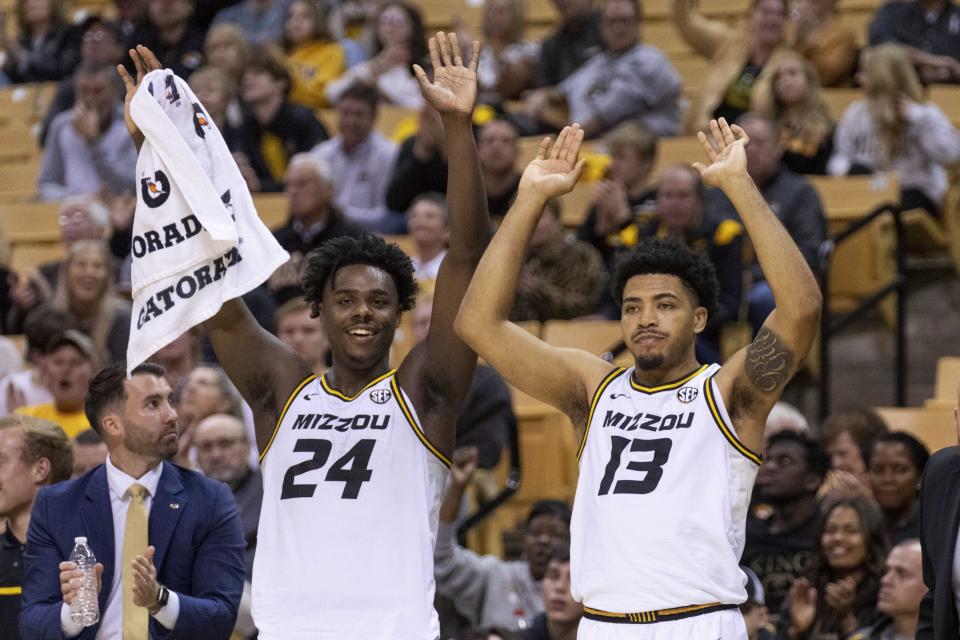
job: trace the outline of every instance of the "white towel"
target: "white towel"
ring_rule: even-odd
[[[250,193],[220,133],[188,85],[167,69],[148,73],[133,99],[130,113],[146,138],[137,161],[137,202],[133,227],[132,285],[133,309],[127,356],[128,370],[141,363],[190,328],[215,315],[225,301],[235,298],[258,286],[289,258],[257,215]]]

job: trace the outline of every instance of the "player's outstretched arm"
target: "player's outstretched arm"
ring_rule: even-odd
[[[724,119],[710,121],[711,136],[700,132],[698,136],[709,159],[709,164],[694,163],[706,184],[720,188],[736,207],[754,246],[760,264],[774,295],[776,306],[751,344],[728,360],[717,375],[717,383],[735,428],[745,445],[758,452],[761,448],[763,431],[767,415],[780,396],[785,386],[808,354],[817,331],[821,304],[821,295],[815,278],[794,241],[769,207],[747,172],[745,146],[749,141],[744,131],[736,125],[729,126]]]
[[[237,298],[224,304],[218,313],[203,324],[221,365],[254,413],[258,447],[263,450],[272,435],[276,420],[288,396],[301,381],[311,374],[310,369],[300,357],[271,334],[260,327],[241,299]],[[145,138],[130,114],[131,101],[146,73],[163,68],[155,55],[146,47],[139,45],[129,52],[136,70],[136,79],[132,78],[122,65],[118,65],[118,71],[125,85],[125,120],[128,130],[139,150]]]
[[[584,134],[578,125],[565,127],[552,147],[549,139],[544,139],[537,156],[524,171],[515,201],[483,256],[465,296],[456,320],[456,330],[470,346],[517,388],[564,411],[577,426],[583,426],[587,417],[590,394],[613,367],[601,359],[580,350],[555,348],[541,341],[507,319],[515,293],[525,250],[547,201],[571,191],[582,173],[583,161],[577,159]]]
[[[430,328],[426,339],[405,360],[398,371],[399,381],[412,400],[428,437],[446,454],[452,453],[456,420],[471,384],[476,363],[476,355],[453,331],[453,321],[490,234],[490,225],[482,176],[472,129],[472,116],[477,93],[477,67],[479,60],[479,42],[473,42],[471,59],[464,65],[456,35],[440,32],[428,42],[434,75],[432,83],[419,65],[413,66],[425,100],[440,113],[445,128],[448,163],[448,201],[450,237],[448,251],[441,265],[436,282]]]

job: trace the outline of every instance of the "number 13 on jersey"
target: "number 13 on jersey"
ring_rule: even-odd
[[[625,437],[614,435],[611,439],[611,454],[600,484],[598,495],[602,496],[610,493],[617,494],[648,494],[655,490],[663,475],[663,466],[668,460],[673,442],[670,438],[646,439]],[[645,473],[644,479],[622,479],[614,482],[622,463],[623,454],[628,445],[631,453],[652,454],[651,460],[631,460],[625,465],[628,471]]]

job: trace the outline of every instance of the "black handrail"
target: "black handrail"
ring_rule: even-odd
[[[465,546],[467,532],[483,520],[518,491],[521,479],[521,468],[520,447],[517,420],[509,421],[507,432],[509,459],[510,464],[504,486],[499,493],[488,502],[480,506],[476,512],[466,518],[457,529],[457,537],[460,545]]]
[[[896,294],[895,329],[895,400],[898,407],[906,404],[906,344],[905,333],[906,311],[906,275],[904,263],[903,226],[900,206],[886,202],[825,241],[819,246],[820,285],[823,296],[820,333],[820,356],[821,372],[818,413],[821,421],[830,413],[830,381],[831,377],[830,344],[832,337],[846,326],[862,317],[890,294]],[[831,314],[829,306],[829,272],[833,257],[838,246],[881,216],[889,213],[894,220],[896,245],[895,250],[896,271],[891,282],[878,290],[862,301],[851,311],[844,314]]]

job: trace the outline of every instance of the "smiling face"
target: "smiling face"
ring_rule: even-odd
[[[107,287],[108,266],[105,246],[93,243],[78,242],[69,260],[67,267],[66,282],[70,301],[76,304],[87,305],[95,302],[101,298]]]
[[[882,441],[874,444],[868,469],[868,474],[871,491],[882,510],[896,513],[905,511],[911,507],[916,499],[921,473],[914,464],[909,451],[903,443]]]
[[[860,567],[865,561],[867,556],[866,537],[863,525],[856,510],[849,506],[844,505],[835,507],[828,515],[821,538],[820,544],[828,565],[834,570],[851,570]]]
[[[694,296],[677,276],[664,274],[644,274],[631,277],[627,282],[623,292],[621,324],[622,335],[640,370],[668,369],[681,363],[693,351],[696,335],[706,326],[707,310],[697,305]]]
[[[324,291],[321,311],[334,361],[354,370],[368,370],[386,363],[395,332],[400,320],[397,289],[393,279],[386,271],[370,265],[355,264],[342,267],[333,274]]]

